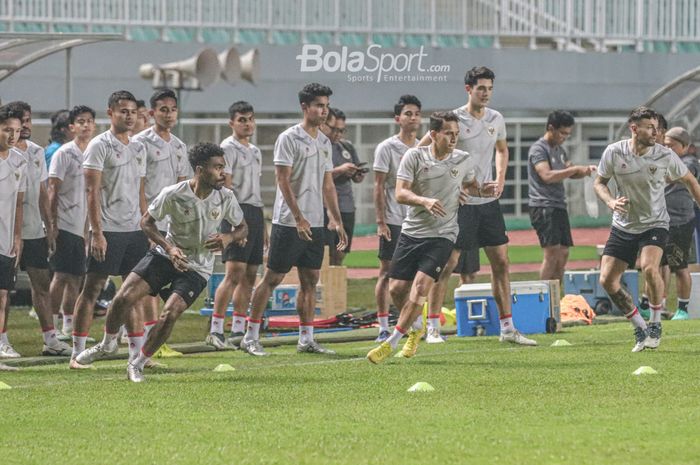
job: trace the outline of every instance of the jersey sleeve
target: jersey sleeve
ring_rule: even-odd
[[[37,158],[39,159],[40,163],[40,171],[41,169],[40,180],[41,182],[45,182],[48,178],[48,171],[46,162],[45,151],[42,147],[38,149]]]
[[[388,173],[390,169],[390,152],[388,144],[380,144],[375,148],[373,167],[373,171],[384,173]]]
[[[138,165],[138,172],[140,177],[145,178],[147,174],[147,152],[144,144],[139,142],[138,147],[134,149],[138,151],[136,156]]]
[[[401,179],[407,181],[413,182],[415,178],[417,164],[419,152],[412,149],[406,153],[402,159],[397,171],[397,179]]]
[[[293,166],[295,149],[293,139],[290,134],[285,132],[285,133],[280,134],[275,143],[273,154],[274,154],[273,161],[274,165],[285,166]]]
[[[496,140],[498,141],[502,140],[506,140],[507,137],[505,120],[501,115],[498,121],[497,132],[497,136]]]
[[[332,146],[329,142],[325,144],[326,148],[325,157],[325,164],[324,169],[325,173],[332,172],[334,168],[333,163],[332,150]]]
[[[50,167],[48,171],[48,176],[56,178],[62,181],[64,180],[66,174],[67,168],[65,153],[63,150],[57,150],[51,158]]]
[[[234,226],[239,226],[242,222],[244,218],[244,215],[240,206],[237,200],[234,195],[230,195],[228,201],[229,203],[224,217],[228,222]]]
[[[148,213],[157,221],[163,221],[168,215],[169,203],[168,199],[171,197],[167,194],[172,190],[166,188],[161,191],[155,198],[151,203],[148,208]]]
[[[19,192],[23,193],[27,191],[28,187],[27,163],[24,163],[21,170],[20,179],[21,177],[18,187],[18,192]]]
[[[177,148],[178,152],[176,155],[177,159],[176,174],[178,178],[184,177],[185,178],[191,178],[193,174],[192,168],[189,162],[189,159],[187,155],[187,146],[183,143]]]
[[[612,146],[608,146],[604,152],[600,160],[597,170],[598,175],[604,178],[608,179],[612,177],[613,173],[613,162],[612,164],[614,150]]]
[[[545,161],[550,164],[551,168],[551,163],[547,151],[543,148],[541,144],[535,142],[530,148],[528,155],[530,162],[533,167],[539,163]]]
[[[669,158],[670,160],[667,172],[670,181],[675,181],[686,175],[689,171],[687,166],[683,162],[675,153],[672,153]]]
[[[83,167],[87,169],[91,169],[99,171],[103,171],[105,161],[107,153],[106,152],[105,145],[101,143],[90,143],[87,147],[84,154],[84,158]]]
[[[224,169],[224,173],[228,175],[232,175],[235,167],[236,159],[236,152],[231,144],[227,144],[226,146],[222,148],[224,152],[224,158],[225,164]]]

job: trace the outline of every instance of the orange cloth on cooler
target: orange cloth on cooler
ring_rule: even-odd
[[[588,304],[584,297],[577,295],[566,295],[561,299],[560,306],[560,316],[561,322],[574,321],[582,321],[589,325],[591,324],[596,315],[592,308]]]

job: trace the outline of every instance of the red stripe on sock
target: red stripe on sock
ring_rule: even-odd
[[[387,311],[387,313],[377,313],[377,317],[388,317],[390,315]]]
[[[235,317],[239,317],[246,318],[247,314],[246,313],[242,313],[236,312],[234,310],[233,315]]]
[[[226,314],[222,315],[216,313],[214,313],[212,314],[212,318],[214,318],[225,319],[225,315]]]
[[[74,331],[72,334],[72,336],[81,337],[87,337],[88,335],[88,333],[87,332],[83,333],[79,333]]]
[[[154,321],[149,321],[144,323],[144,326],[151,326],[157,324],[157,320],[152,320]]]
[[[635,314],[638,314],[638,310],[635,306],[635,309],[629,314],[624,316],[628,319],[628,320],[633,318]]]
[[[402,334],[406,334],[406,331],[399,326],[397,325],[396,324],[395,329]]]
[[[509,318],[512,318],[512,314],[510,313],[505,315],[504,315],[500,317],[501,320]]]
[[[252,319],[253,318],[249,318],[246,320],[250,323],[258,323],[258,324],[262,322],[262,320]]]
[[[131,333],[127,333],[127,336],[130,337],[139,337],[144,336],[144,332],[142,330],[141,332]]]
[[[654,311],[661,311],[662,309],[662,305],[660,304],[658,305],[650,305],[650,309]]]
[[[435,318],[439,318],[440,316],[440,314],[430,314],[429,313],[428,318],[434,319]]]

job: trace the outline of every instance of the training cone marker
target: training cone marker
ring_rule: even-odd
[[[566,340],[562,339],[557,339],[559,340],[555,340],[551,345],[551,347],[556,347],[571,346],[573,345]]]
[[[407,392],[424,392],[433,391],[435,390],[433,386],[426,382],[419,382],[409,388]]]
[[[0,390],[8,390],[13,388],[4,382],[0,382]]]
[[[213,371],[218,372],[226,372],[235,371],[235,368],[233,367],[229,364],[220,364],[215,367]]]
[[[633,372],[634,375],[653,374],[659,374],[656,370],[649,366],[640,366],[638,369]]]

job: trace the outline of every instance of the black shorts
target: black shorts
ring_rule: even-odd
[[[48,242],[45,236],[44,238],[23,240],[22,252],[20,262],[20,269],[25,270],[28,268],[45,269],[49,269],[48,252]]]
[[[392,259],[400,236],[402,228],[401,225],[394,225],[388,224],[391,236],[391,240],[387,241],[384,237],[379,237],[379,247],[378,258],[381,260],[386,260],[388,261]]]
[[[345,253],[349,253],[351,249],[353,235],[355,220],[355,212],[351,212],[347,213],[341,212],[341,220],[347,236],[347,245],[343,251]],[[326,245],[335,249],[339,242],[339,238],[336,232],[328,230],[327,227],[329,221],[326,210],[324,210],[324,232],[326,236]]]
[[[458,262],[453,272],[460,274],[470,274],[478,272],[480,269],[480,262],[479,249],[473,249],[469,250],[465,250],[461,251],[460,257]]]
[[[660,265],[668,265],[672,272],[688,268],[688,259],[695,226],[694,220],[684,225],[674,226],[669,227],[669,236]]]
[[[622,231],[613,227],[604,249],[603,254],[627,262],[630,268],[634,268],[638,253],[643,247],[650,246],[656,246],[664,249],[668,239],[668,230],[660,228],[654,228],[639,234],[633,234]]]
[[[54,272],[66,273],[77,276],[81,276],[85,275],[87,258],[85,252],[85,243],[84,238],[64,230],[59,229],[56,241],[56,250],[54,254],[50,259],[51,266]]]
[[[459,232],[455,247],[464,250],[469,250],[484,247],[504,245],[508,243],[508,238],[504,219],[500,207],[499,201],[497,200],[488,203],[475,205],[463,205],[459,207],[458,216]]]
[[[273,271],[279,273],[288,273],[293,266],[317,270],[321,268],[324,252],[325,241],[324,228],[320,227],[315,227],[311,228],[312,236],[312,241],[305,241],[300,238],[295,227],[284,226],[273,223],[270,236],[270,249],[268,255],[268,260],[267,267]]]
[[[170,291],[180,296],[186,303],[189,308],[207,285],[207,281],[197,272],[190,270],[183,272],[177,270],[169,259],[151,250],[137,263],[132,272],[139,276],[148,284],[151,289],[150,295],[157,296],[161,290],[168,285],[170,285]]]
[[[105,232],[103,233],[107,242],[107,247],[105,255],[105,261],[101,262],[96,261],[92,255],[88,256],[87,272],[101,274],[111,276],[125,276],[133,269],[146,254],[149,248],[149,242],[143,231],[136,231],[132,232]]]
[[[541,247],[561,245],[571,247],[573,243],[567,209],[551,207],[529,207],[530,223],[536,231]]]
[[[401,233],[390,267],[389,278],[410,281],[414,279],[419,270],[437,281],[454,248],[454,242],[444,238],[414,238]]]
[[[241,204],[240,206],[244,214],[244,218],[248,228],[247,242],[245,246],[241,247],[236,244],[232,243],[222,252],[222,262],[235,261],[245,263],[251,265],[259,265],[263,263],[263,259],[265,226],[263,213],[263,209],[249,204]],[[221,226],[222,232],[227,233],[232,230],[231,224],[224,220]]]
[[[5,290],[10,291],[14,289],[16,280],[16,274],[15,261],[16,257],[8,257],[0,254],[0,290]],[[0,309],[0,311],[4,311],[4,309]]]

